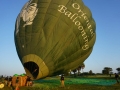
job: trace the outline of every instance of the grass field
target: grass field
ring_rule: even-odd
[[[115,78],[114,80],[114,76],[110,77],[109,76],[105,76],[101,75],[103,76],[96,76],[80,77],[75,77],[77,78],[69,77],[65,77],[65,87],[63,88],[60,87],[60,77],[56,76],[58,77],[48,77],[44,79],[39,79],[41,80],[34,81],[34,83],[32,87],[28,87],[24,86],[25,87],[20,87],[20,90],[120,90],[120,84],[117,84]],[[7,87],[6,85],[3,89],[0,89],[1,90],[12,90],[12,89]]]

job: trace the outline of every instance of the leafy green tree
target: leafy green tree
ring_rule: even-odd
[[[91,76],[93,74],[92,70],[90,70],[89,73]]]
[[[112,68],[108,67],[104,67],[104,70],[102,70],[103,75],[104,74],[108,74],[106,75],[110,74],[111,70],[112,72]]]
[[[85,65],[84,63],[81,65],[82,73],[84,68],[85,68]]]
[[[120,67],[116,68],[116,69],[120,75]]]
[[[83,70],[85,68],[85,64],[83,63],[77,68],[78,72],[78,77],[80,74],[81,68]]]
[[[76,76],[77,69],[75,69],[73,70],[74,76],[75,78]]]
[[[80,74],[81,66],[80,66],[77,68],[78,72],[78,77]]]

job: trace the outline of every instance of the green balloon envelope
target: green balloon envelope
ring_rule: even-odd
[[[19,57],[22,64],[25,69],[27,75],[31,76],[34,79],[44,78],[44,77],[56,75],[61,74],[74,69],[84,62],[92,52],[96,37],[96,31],[95,33],[96,25],[94,20],[92,17],[91,11],[86,7],[82,1],[83,0],[29,0],[24,6],[18,16],[16,20],[14,38],[15,36],[15,43],[17,52]]]

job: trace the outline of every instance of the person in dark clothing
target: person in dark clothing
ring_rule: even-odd
[[[60,82],[61,80],[61,87],[64,87],[64,75],[61,75]]]
[[[119,76],[116,72],[115,74],[115,78],[118,84],[119,82],[118,78],[119,80]]]
[[[5,77],[4,82],[5,80],[5,85],[8,85],[8,77],[9,76]]]
[[[9,80],[8,83],[8,87],[10,87],[12,83],[12,77],[10,76],[8,80]]]
[[[27,75],[26,86],[30,86],[30,84],[31,78],[28,76]]]

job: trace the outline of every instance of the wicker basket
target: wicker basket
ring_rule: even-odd
[[[17,77],[19,77],[19,81],[18,82],[19,86],[25,86],[26,84],[27,76],[13,76],[12,79],[12,85],[15,86],[16,86],[16,81]]]

